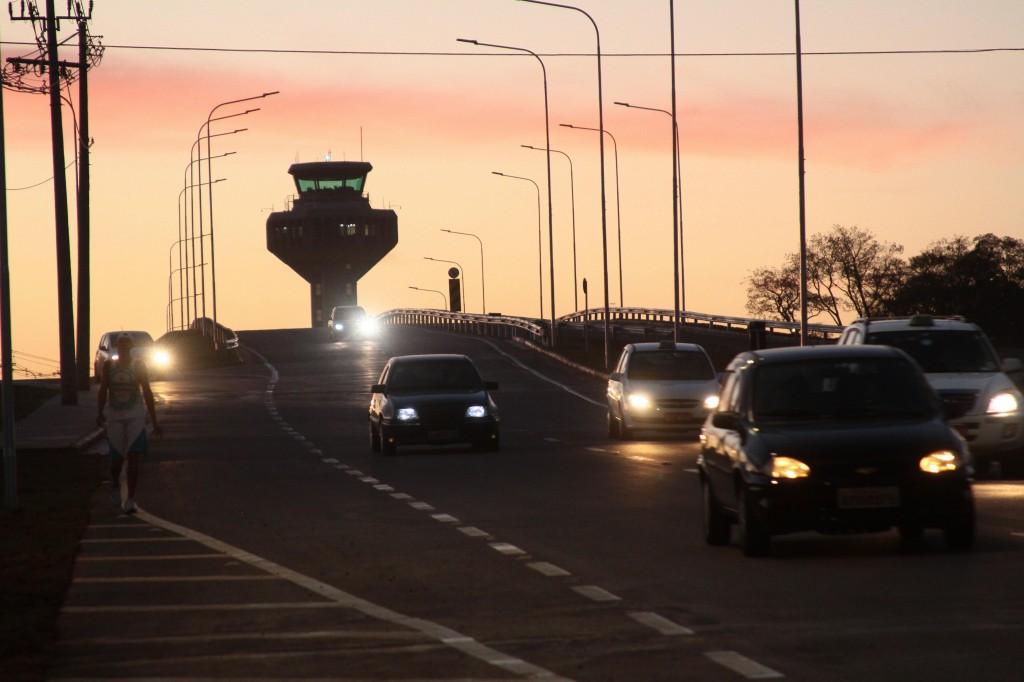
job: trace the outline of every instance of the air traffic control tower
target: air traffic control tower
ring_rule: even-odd
[[[287,171],[293,176],[298,193],[289,210],[271,213],[266,224],[267,249],[311,284],[311,325],[316,328],[326,324],[334,306],[357,304],[357,281],[397,245],[397,215],[393,210],[373,209],[363,192],[367,175],[373,167],[367,162],[326,162],[294,163]]]

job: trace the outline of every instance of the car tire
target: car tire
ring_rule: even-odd
[[[701,481],[703,508],[703,531],[705,542],[712,546],[727,545],[730,539],[731,523],[714,497],[708,482],[702,477]]]
[[[379,433],[371,422],[369,426],[370,447],[372,452],[377,453],[381,452],[381,439]]]
[[[976,536],[975,519],[973,503],[969,503],[964,511],[956,518],[948,522],[943,529],[945,542],[949,550],[957,552],[964,552],[970,550],[974,545]]]
[[[607,416],[607,421],[608,437],[611,439],[616,440],[621,437],[620,430],[620,424],[609,409]]]
[[[381,442],[381,452],[385,455],[394,455],[397,451],[397,439],[391,439],[388,433],[382,426],[379,431],[379,435]]]
[[[742,486],[737,494],[738,507],[737,512],[741,548],[746,556],[755,557],[769,555],[771,548],[771,536],[761,520],[757,518],[756,509],[751,503],[751,494]]]

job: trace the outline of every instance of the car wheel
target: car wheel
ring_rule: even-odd
[[[967,551],[973,547],[976,535],[973,502],[966,504],[966,509],[956,518],[948,522],[943,529],[947,547],[952,551]]]
[[[745,488],[741,488],[737,493],[738,505],[737,512],[741,546],[745,555],[751,557],[766,555],[770,553],[771,545],[771,537],[762,520],[757,517],[756,509],[752,503],[750,494]]]
[[[397,439],[391,437],[388,431],[381,427],[379,432],[379,436],[381,441],[381,452],[386,455],[394,455],[397,451]]]
[[[381,441],[380,436],[372,423],[370,423],[369,426],[370,447],[372,452],[377,453],[381,452]]]
[[[611,439],[620,439],[620,425],[609,409],[607,416],[607,421],[608,437]]]
[[[707,480],[702,478],[701,482],[703,502],[703,530],[706,543],[713,546],[727,545],[730,539],[731,524],[714,497]]]

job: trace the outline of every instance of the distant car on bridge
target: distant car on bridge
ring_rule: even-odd
[[[393,357],[388,360],[377,383],[371,389],[372,394],[369,409],[369,429],[371,450],[393,455],[399,445],[439,445],[468,442],[478,451],[497,451],[500,445],[500,420],[498,408],[490,393],[498,388],[497,382],[484,382],[473,362],[465,355],[434,354]]]
[[[369,316],[361,306],[336,306],[332,310],[328,323],[329,334],[332,340],[336,340],[348,338],[375,338],[379,332],[379,324],[375,318]]]
[[[172,367],[172,358],[170,352],[156,344],[150,334],[144,331],[113,331],[102,334],[94,358],[94,377],[99,381],[103,366],[107,360],[117,359],[117,340],[119,336],[126,335],[131,338],[133,345],[132,357],[146,361],[151,377],[158,378]]]
[[[608,434],[610,438],[632,439],[639,430],[659,431],[687,429],[695,431],[699,429],[709,412],[717,406],[720,386],[715,370],[706,351],[699,345],[667,341],[658,343],[636,343],[625,346],[607,384],[608,422]]]
[[[879,346],[820,346],[744,352],[728,365],[721,403],[704,425],[698,467],[702,489],[705,541],[714,546],[728,543],[732,524],[738,526],[741,545],[748,556],[768,553],[773,535],[802,531],[837,533],[885,531],[896,525],[905,541],[916,541],[927,528],[942,528],[950,549],[967,550],[975,539],[975,517],[971,482],[973,469],[966,443],[944,420],[942,405],[917,365],[901,350]]]

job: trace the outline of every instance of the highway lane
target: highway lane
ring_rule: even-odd
[[[982,532],[978,550],[969,555],[947,555],[936,537],[916,551],[901,550],[894,534],[834,538],[805,534],[779,539],[774,559],[746,560],[735,547],[707,549],[700,540],[694,442],[673,439],[611,444],[604,436],[604,411],[581,396],[600,403],[602,384],[507,343],[500,349],[581,395],[575,395],[518,366],[484,340],[416,330],[395,330],[380,342],[332,343],[306,330],[243,334],[243,342],[258,350],[281,373],[273,405],[292,436],[266,415],[262,390],[267,372],[255,364],[224,373],[220,381],[169,382],[163,386],[173,432],[148,465],[144,507],[357,594],[445,624],[566,676],[582,679],[736,679],[739,674],[708,658],[708,652],[734,651],[795,679],[916,679],[1017,679],[1022,657],[1016,646],[1024,620],[1016,567],[1024,550],[1020,484],[994,481],[977,486]],[[365,418],[367,390],[388,356],[411,352],[466,352],[476,360],[486,378],[502,382],[503,450],[492,455],[458,449],[402,451],[396,458],[369,454]],[[692,635],[664,636],[628,615],[651,612],[692,631]],[[621,599],[598,603],[573,589],[595,585]],[[529,565],[550,563],[571,575],[548,577]],[[488,545],[499,540],[526,554],[506,556]],[[393,495],[407,495],[434,508],[417,510]],[[492,537],[470,537],[468,527]]]

